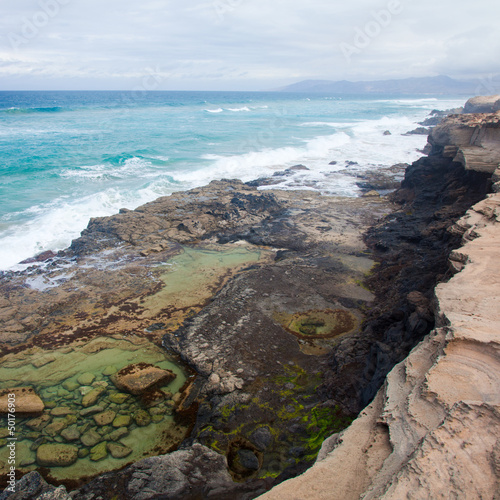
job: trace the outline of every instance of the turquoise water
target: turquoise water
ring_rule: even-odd
[[[133,208],[160,196],[202,185],[219,178],[241,178],[245,182],[300,163],[310,168],[284,180],[279,187],[283,189],[313,188],[322,192],[350,196],[359,194],[354,178],[342,172],[347,161],[357,161],[356,169],[371,169],[416,159],[427,138],[422,136],[402,137],[402,133],[412,129],[435,108],[444,109],[463,104],[463,99],[421,98],[340,98],[333,96],[277,93],[212,92],[0,92],[0,269],[6,269],[42,251],[64,249],[86,226],[90,217],[114,214],[122,207]],[[392,135],[383,135],[384,130],[390,130]]]

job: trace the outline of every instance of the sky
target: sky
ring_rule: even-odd
[[[500,3],[489,0],[367,0],[208,0],[0,0],[0,90],[269,90],[308,79],[357,81],[443,75],[459,78],[493,82],[500,73],[500,31],[497,26],[500,15]]]

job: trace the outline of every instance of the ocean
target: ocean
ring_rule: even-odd
[[[20,269],[19,262],[46,250],[56,251],[67,247],[87,225],[91,217],[111,215],[123,208],[133,209],[158,197],[203,185],[215,179],[236,178],[248,181],[300,164],[309,168],[279,179],[278,189],[313,189],[322,193],[344,196],[359,196],[353,175],[346,175],[346,166],[361,171],[417,160],[426,142],[426,135],[401,135],[413,129],[434,109],[447,109],[463,105],[466,98],[370,96],[343,96],[257,92],[0,92],[0,269]]]

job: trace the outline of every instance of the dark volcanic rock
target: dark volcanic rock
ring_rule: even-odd
[[[361,334],[345,338],[330,359],[330,370],[325,376],[323,390],[334,400],[354,411],[358,412],[371,400],[383,382],[386,375],[395,364],[405,358],[408,353],[433,327],[434,323],[427,306],[436,284],[448,275],[448,257],[451,250],[460,246],[460,237],[447,231],[472,205],[484,198],[489,186],[489,174],[464,170],[462,166],[447,158],[435,156],[422,158],[408,168],[400,189],[392,195],[393,201],[402,207],[366,233],[365,241],[372,248],[379,266],[368,281],[369,286],[376,292],[377,299]]]
[[[117,498],[124,500],[143,500],[155,498],[160,498],[166,500],[195,500],[207,498],[216,498],[222,500],[253,498],[267,490],[266,482],[262,480],[258,483],[242,484],[234,483],[227,469],[226,458],[201,445],[197,444],[189,448],[176,451],[168,455],[144,459],[117,473],[107,474],[95,479],[79,490],[76,497],[80,500],[91,500],[97,497],[106,499]]]

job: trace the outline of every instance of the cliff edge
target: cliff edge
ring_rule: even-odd
[[[473,499],[500,498],[500,325],[500,312],[497,306],[500,294],[500,264],[498,257],[500,250],[500,182],[499,112],[486,114],[453,115],[432,131],[429,141],[433,148],[431,155],[454,156],[455,167],[492,173],[493,193],[472,207],[449,231],[462,236],[463,246],[450,254],[450,267],[454,275],[450,280],[437,286],[435,292],[436,328],[417,345],[406,359],[394,367],[374,399],[348,429],[327,439],[314,466],[301,476],[284,482],[259,498],[267,500],[338,499],[395,499],[450,498]],[[468,148],[475,148],[473,157]]]

